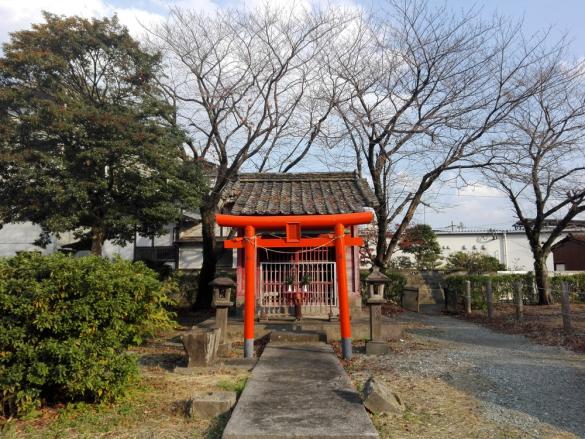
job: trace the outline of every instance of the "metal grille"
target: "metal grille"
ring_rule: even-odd
[[[294,296],[300,291],[303,315],[338,315],[338,301],[335,262],[314,262],[296,261],[294,262],[261,262],[260,267],[260,279],[259,300],[260,312],[269,315],[289,315],[294,313]],[[302,285],[303,278],[310,279],[308,285]]]

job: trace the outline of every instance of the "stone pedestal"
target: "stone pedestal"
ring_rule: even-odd
[[[216,323],[215,327],[221,329],[221,342],[224,343],[228,341],[228,331],[227,333],[228,327],[228,307],[232,305],[230,304],[226,306],[216,306]]]
[[[188,356],[188,367],[202,367],[209,366],[214,362],[216,358],[221,336],[221,329],[217,328],[210,329],[200,328],[195,328],[183,335],[182,340],[185,350]]]
[[[388,353],[389,349],[387,342],[384,339],[382,335],[382,305],[386,301],[382,299],[375,299],[369,298],[367,304],[370,309],[370,340],[366,342],[366,355],[382,355]]]
[[[216,322],[215,327],[220,329],[220,334],[219,349],[218,354],[221,356],[228,356],[231,349],[231,343],[229,343],[228,334],[228,310],[233,304],[233,302],[227,301],[214,300],[212,305],[216,310]]]
[[[370,340],[366,342],[366,355],[386,355],[389,351],[389,347],[387,341],[380,341]]]

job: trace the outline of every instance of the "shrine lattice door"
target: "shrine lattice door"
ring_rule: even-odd
[[[303,316],[337,316],[339,312],[334,255],[331,248],[303,248],[284,251],[268,250],[259,250],[259,286],[257,293],[258,313],[269,317],[294,315],[295,296],[300,296]]]

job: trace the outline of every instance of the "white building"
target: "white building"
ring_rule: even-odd
[[[467,252],[479,252],[496,258],[510,271],[533,271],[533,258],[529,243],[523,230],[481,230],[447,231],[440,230],[435,232],[442,251],[442,256],[446,259],[450,254],[462,251]],[[554,270],[553,257],[552,252],[547,259],[546,264],[549,271]],[[543,232],[542,238],[547,239],[549,235]],[[559,239],[564,238],[564,233]]]
[[[200,269],[203,261],[202,250],[201,218],[198,213],[184,213],[182,221],[178,224],[169,224],[165,229],[164,233],[156,237],[149,237],[137,236],[134,242],[130,242],[124,246],[117,245],[110,241],[106,241],[103,246],[102,255],[108,257],[120,256],[124,259],[133,260],[149,260],[168,264],[175,268],[186,270],[195,270]],[[85,247],[78,242],[72,233],[63,233],[59,238],[52,236],[51,242],[45,248],[35,245],[35,241],[40,237],[41,227],[30,222],[4,224],[0,231],[0,257],[13,256],[18,252],[25,251],[38,251],[46,255],[68,248],[73,249],[77,257],[90,254],[89,248]],[[220,251],[219,266],[232,267],[234,259],[232,251]],[[228,231],[218,226],[216,232],[218,248],[223,248],[223,241]]]
[[[54,242],[45,248],[38,247],[34,243],[39,237],[41,231],[40,227],[29,222],[17,223],[5,224],[0,230],[0,257],[8,256],[12,256],[21,251],[39,251],[44,254],[49,254],[54,252],[58,245]]]

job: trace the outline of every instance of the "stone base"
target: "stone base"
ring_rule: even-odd
[[[202,367],[209,366],[215,361],[221,335],[221,330],[217,328],[210,329],[202,328],[196,328],[184,334],[181,338],[186,352],[188,356],[188,367]]]
[[[385,322],[382,328],[382,339],[392,341],[397,341],[402,338],[403,334],[403,326],[394,322]]]
[[[215,391],[213,392],[199,392],[193,395],[193,397],[187,401],[187,413],[189,417],[199,419],[211,419],[226,413],[230,411],[235,406],[237,397],[236,392],[224,391]]]
[[[389,351],[389,346],[387,342],[383,341],[375,341],[371,340],[366,342],[366,355],[386,355]]]
[[[217,355],[220,357],[229,357],[230,354],[232,350],[232,344],[228,342],[226,343],[220,343],[218,347]]]

